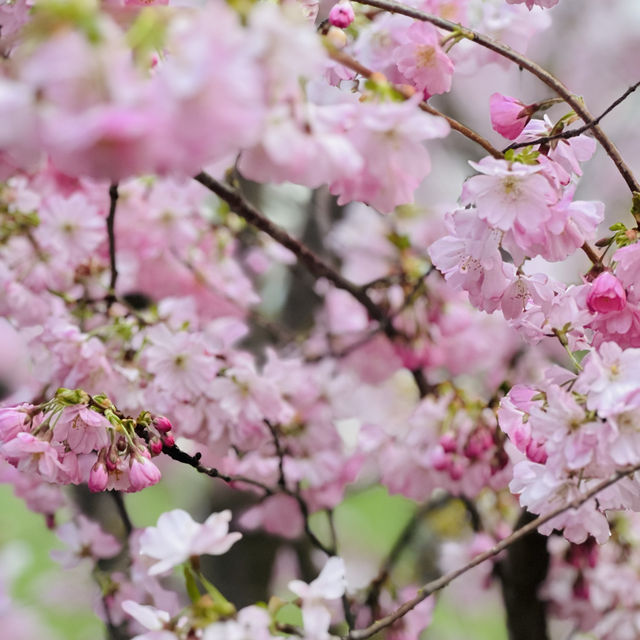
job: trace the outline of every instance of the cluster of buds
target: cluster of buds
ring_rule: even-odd
[[[134,492],[157,483],[162,475],[150,458],[161,453],[163,446],[172,446],[174,441],[169,420],[143,411],[137,419],[123,416],[105,394],[91,396],[83,390],[58,389],[52,399],[39,405],[25,404],[0,409],[0,455],[19,470],[39,476],[47,482],[58,484],[87,484],[91,491],[96,492],[112,489]]]

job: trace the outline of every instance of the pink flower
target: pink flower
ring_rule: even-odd
[[[329,13],[328,19],[331,25],[341,28],[346,28],[352,23],[355,18],[355,14],[351,4],[348,0],[339,2],[332,7]]]
[[[232,512],[228,510],[213,514],[202,524],[195,522],[187,512],[179,509],[161,514],[156,527],[148,527],[140,537],[140,553],[158,561],[149,570],[149,575],[156,575],[165,572],[187,560],[190,556],[209,555],[221,555],[227,552],[232,545],[243,536],[237,532],[228,533],[228,527]]]
[[[407,42],[393,51],[393,59],[401,73],[414,83],[419,90],[424,91],[429,95],[441,94],[449,91],[451,87],[454,65],[450,58],[444,53],[439,44],[439,33],[433,25],[425,22],[416,22],[410,26],[405,35]]]
[[[109,478],[105,464],[99,461],[94,464],[90,472],[88,483],[88,487],[91,492],[101,492],[105,490],[108,484]]]
[[[614,311],[620,311],[626,306],[626,294],[621,282],[612,273],[605,271],[598,276],[592,283],[592,286],[587,298],[587,303],[588,307],[592,312],[607,313]]]
[[[512,97],[503,95],[496,92],[490,96],[490,111],[492,127],[497,132],[508,139],[513,140],[520,134],[531,117],[530,111],[527,111],[527,105]]]
[[[475,203],[478,210],[478,215],[492,226],[505,231],[509,230],[517,224],[523,231],[536,232],[540,224],[551,217],[549,206],[558,201],[558,195],[547,180],[539,173],[542,168],[538,165],[529,165],[486,157],[478,163],[470,162],[471,166],[484,175],[473,176],[466,181],[462,189],[461,201],[464,205]]]
[[[56,423],[54,430],[55,439],[59,442],[63,442],[73,451],[77,453],[87,453],[105,448],[110,444],[109,433],[111,426],[107,419],[101,414],[82,404],[66,407],[62,412]]]
[[[111,558],[119,553],[121,545],[115,537],[102,531],[100,526],[83,515],[78,515],[75,522],[68,522],[57,528],[57,536],[69,547],[64,550],[55,550],[51,551],[51,557],[67,569],[77,566],[83,559],[88,558],[95,560],[103,558]]]
[[[161,478],[161,473],[154,463],[145,457],[139,456],[132,459],[129,475],[130,486],[129,491],[138,491],[150,486],[157,484]]]

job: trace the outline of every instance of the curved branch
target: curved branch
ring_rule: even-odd
[[[584,105],[583,101],[571,93],[565,85],[538,64],[507,46],[489,37],[458,24],[431,14],[426,13],[391,0],[355,0],[360,4],[374,7],[394,13],[401,14],[419,21],[428,22],[446,31],[453,32],[482,46],[517,64],[521,68],[526,70],[539,79],[561,97],[585,123],[590,123],[595,119]],[[594,136],[598,141],[612,160],[632,193],[640,192],[640,185],[622,158],[618,150],[597,124],[592,126]]]
[[[601,482],[581,496],[575,499],[565,506],[560,507],[545,515],[538,517],[515,531],[488,550],[474,557],[469,563],[442,576],[428,583],[419,589],[417,595],[403,604],[393,612],[364,629],[356,630],[345,636],[345,640],[364,640],[371,637],[383,629],[388,627],[406,614],[433,593],[445,587],[456,578],[489,559],[497,555],[517,541],[536,530],[542,525],[571,509],[576,509],[602,491],[624,478],[632,474],[640,469],[640,464],[619,471],[612,477]]]

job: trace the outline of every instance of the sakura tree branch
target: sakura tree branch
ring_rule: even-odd
[[[541,526],[570,509],[577,509],[597,494],[640,469],[640,464],[619,471],[609,479],[604,480],[582,495],[569,503],[533,520],[515,531],[488,550],[476,556],[467,564],[444,575],[428,583],[419,589],[416,596],[407,601],[392,613],[377,621],[364,629],[355,630],[345,636],[343,640],[364,640],[373,636],[382,630],[390,626],[405,615],[433,593],[444,588],[455,579],[487,560],[497,555],[517,541],[536,530]]]
[[[258,481],[242,476],[232,476],[223,474],[215,468],[205,466],[200,462],[201,456],[199,452],[192,456],[180,449],[175,445],[168,446],[164,443],[162,451],[172,459],[190,466],[197,470],[198,472],[213,478],[218,478],[228,484],[244,483],[259,488],[264,492],[265,496],[274,495],[273,489]]]
[[[127,539],[129,538],[134,529],[133,525],[125,505],[123,496],[121,492],[113,490],[109,492],[115,503],[119,515],[124,527]]]
[[[108,236],[109,247],[110,269],[111,274],[110,277],[109,290],[107,298],[107,307],[110,307],[115,301],[115,291],[118,275],[116,260],[115,218],[117,203],[119,196],[118,187],[118,183],[112,183],[109,188],[110,207],[106,223]]]
[[[301,494],[299,486],[294,490],[289,489],[287,485],[284,470],[284,461],[285,451],[282,447],[277,429],[269,420],[263,420],[271,432],[278,459],[278,486],[283,493],[295,499],[303,519],[303,524],[305,533],[313,545],[318,549],[322,551],[328,556],[335,556],[336,552],[335,545],[328,546],[323,543],[312,530],[310,524],[310,514],[308,506]]]
[[[303,243],[293,237],[283,229],[272,222],[242,196],[239,191],[228,185],[221,183],[205,172],[201,172],[193,178],[227,203],[234,212],[256,228],[264,232],[281,245],[290,250],[312,275],[318,278],[324,278],[331,282],[338,288],[346,291],[365,307],[370,317],[380,324],[386,336],[393,341],[402,335],[394,326],[385,310],[372,300],[365,289],[344,278],[340,273],[314,253]],[[431,391],[422,370],[418,368],[410,370],[422,398]]]
[[[435,116],[441,117],[446,120],[452,129],[460,133],[483,148],[491,155],[496,158],[501,159],[504,157],[503,153],[496,148],[485,138],[475,131],[451,117],[441,112],[430,105],[426,101],[422,101],[419,105],[420,109]],[[370,78],[375,73],[350,56],[342,51],[333,48],[328,51],[331,58],[342,65],[351,69],[365,78]],[[413,93],[410,88],[398,85],[393,85],[394,89],[407,98],[412,97]]]
[[[618,98],[602,113],[596,118],[575,129],[560,132],[533,140],[524,142],[514,143],[505,148],[504,151],[520,148],[532,145],[546,144],[555,140],[562,139],[569,139],[578,136],[592,128],[597,124],[616,107],[620,104],[632,93],[640,86],[640,81],[630,87]]]
[[[561,97],[585,123],[590,123],[595,119],[585,106],[583,101],[571,93],[565,85],[538,64],[512,49],[506,45],[466,27],[435,15],[429,14],[391,0],[355,0],[360,4],[374,7],[387,11],[407,16],[419,21],[428,22],[441,29],[457,34],[482,46],[517,64],[521,68],[526,70],[539,79]],[[592,126],[594,136],[602,146],[613,162],[633,194],[640,191],[640,185],[622,158],[618,150],[597,124]]]

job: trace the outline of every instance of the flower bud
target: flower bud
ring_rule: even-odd
[[[162,436],[162,441],[165,446],[170,447],[174,446],[175,442],[175,440],[172,434],[168,433]]]
[[[355,17],[354,9],[349,1],[342,1],[333,6],[329,13],[328,20],[331,25],[340,28],[346,28],[352,23]]]
[[[156,429],[161,433],[166,433],[172,429],[172,425],[168,418],[161,416],[156,416],[153,422]]]
[[[154,463],[148,459],[140,456],[134,458],[131,464],[129,475],[130,487],[129,491],[139,491],[149,486],[155,485],[161,478],[161,473]]]
[[[621,282],[611,272],[605,271],[598,276],[593,282],[587,298],[587,306],[591,312],[608,313],[622,310],[626,305],[626,294]]]
[[[492,126],[494,130],[507,139],[513,140],[518,137],[532,116],[532,111],[531,107],[512,97],[503,95],[499,93],[494,93],[490,98],[490,113]]]
[[[101,492],[105,490],[107,486],[109,477],[105,464],[101,462],[97,462],[92,468],[89,475],[88,487],[91,492]]]

